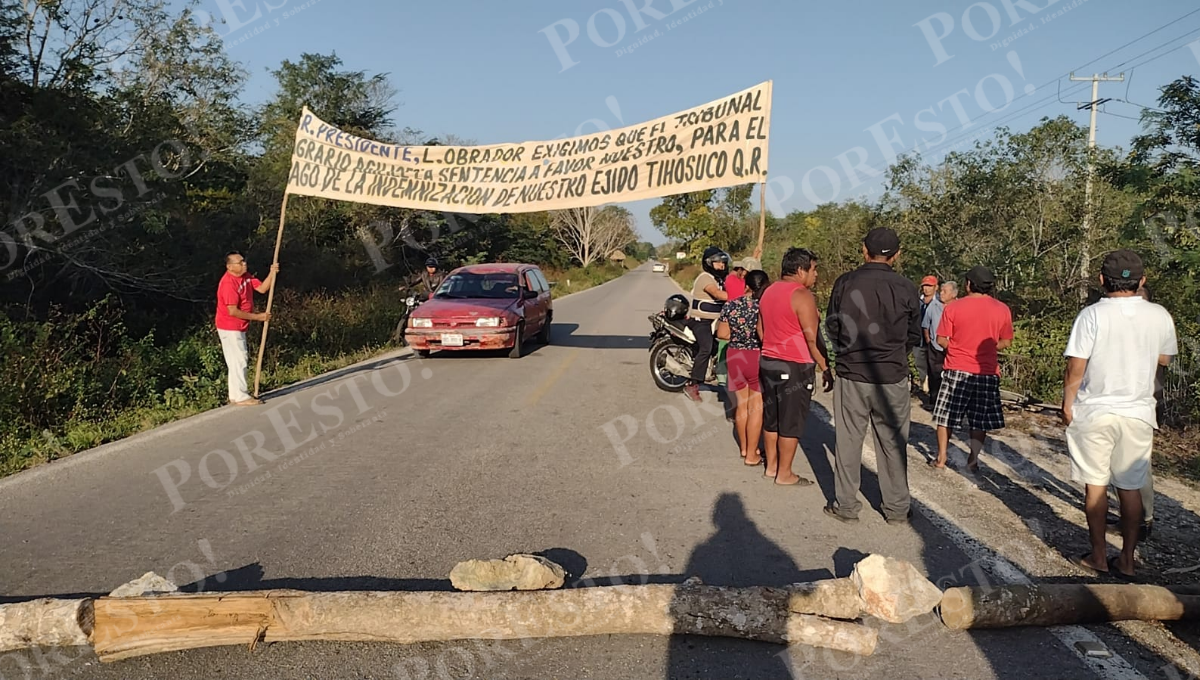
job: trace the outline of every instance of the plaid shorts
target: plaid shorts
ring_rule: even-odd
[[[1003,429],[1005,424],[1000,395],[1000,378],[996,375],[980,375],[961,371],[947,370],[942,373],[942,381],[934,409],[933,420],[935,425],[952,428],[966,417],[971,430],[985,431]]]

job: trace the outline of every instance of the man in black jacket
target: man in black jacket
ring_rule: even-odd
[[[875,228],[862,241],[865,264],[835,280],[829,303],[826,326],[835,354],[836,385],[834,395],[834,413],[836,428],[836,503],[825,508],[825,514],[844,522],[856,522],[861,503],[858,498],[861,477],[862,447],[868,425],[873,429],[883,509],[888,524],[906,524],[910,515],[910,498],[907,476],[907,449],[911,410],[908,354],[921,340],[920,298],[914,283],[892,270],[900,249],[899,237],[892,229]]]

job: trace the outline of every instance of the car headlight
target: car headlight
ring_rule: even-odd
[[[411,321],[412,327],[417,328],[432,328],[433,324],[432,319],[428,318],[412,318]]]
[[[500,327],[502,324],[502,320],[498,317],[484,317],[476,320],[476,327]]]

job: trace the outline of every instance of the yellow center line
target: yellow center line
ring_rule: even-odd
[[[525,409],[534,406],[556,383],[562,376],[573,362],[579,353],[579,349],[574,349],[567,355],[559,365],[538,387],[525,401]]]

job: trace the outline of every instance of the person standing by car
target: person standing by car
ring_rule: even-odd
[[[718,318],[728,296],[722,284],[728,273],[730,258],[728,254],[716,247],[708,247],[702,255],[703,272],[696,278],[691,292],[692,304],[687,323],[697,341],[697,349],[690,378],[684,389],[685,396],[696,402],[700,402],[699,384],[707,381],[710,362],[717,348],[713,330],[714,323]]]
[[[747,466],[761,465],[762,459],[758,446],[762,438],[763,414],[759,370],[762,343],[757,333],[760,299],[770,282],[769,277],[763,270],[752,270],[745,275],[747,293],[727,303],[720,316],[717,332],[718,338],[729,341],[726,361],[728,369],[728,389],[735,394],[736,402],[735,424],[742,458]]]
[[[834,281],[825,324],[834,347],[837,381],[834,389],[836,502],[823,508],[826,515],[846,523],[858,522],[863,443],[868,427],[873,430],[883,513],[888,524],[908,523],[911,501],[907,472],[907,449],[911,418],[910,376],[907,357],[921,337],[921,300],[913,283],[892,269],[900,252],[900,239],[894,230],[877,227],[868,232],[861,245],[864,264]]]
[[[226,272],[218,283],[215,323],[228,370],[228,398],[230,403],[240,406],[258,405],[264,402],[249,395],[246,377],[248,358],[246,335],[250,321],[266,321],[272,316],[268,313],[253,313],[252,291],[266,294],[274,285],[279,265],[273,264],[265,281],[261,281],[248,273],[246,260],[239,251],[230,251],[225,258]]]

